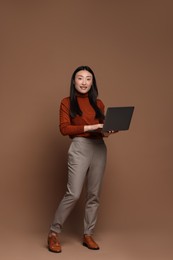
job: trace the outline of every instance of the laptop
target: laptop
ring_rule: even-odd
[[[128,130],[130,126],[131,121],[134,110],[134,106],[128,106],[126,107],[108,107],[106,113],[105,120],[102,131],[101,132],[115,131],[119,131]]]

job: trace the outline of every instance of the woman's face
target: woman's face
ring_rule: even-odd
[[[91,88],[93,80],[92,74],[86,70],[82,70],[78,72],[77,72],[75,76],[74,85],[75,83],[75,88],[79,93],[84,94],[88,92]]]

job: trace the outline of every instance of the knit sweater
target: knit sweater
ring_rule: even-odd
[[[80,108],[82,112],[82,116],[76,115],[76,117],[74,118],[70,117],[70,98],[68,97],[64,98],[61,102],[60,107],[60,121],[59,125],[60,131],[62,135],[68,135],[72,138],[76,137],[97,138],[102,138],[102,134],[98,132],[84,132],[84,126],[87,125],[91,125],[96,124],[103,123],[103,120],[95,118],[95,111],[91,105],[89,101],[88,96],[84,95],[77,96],[77,100]],[[103,102],[99,99],[97,99],[97,106],[99,107],[103,114],[104,114],[104,106]]]

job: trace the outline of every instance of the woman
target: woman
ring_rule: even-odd
[[[104,114],[104,105],[100,99],[97,99],[98,91],[95,76],[92,70],[87,66],[81,66],[76,69],[73,74],[71,79],[70,96],[63,99],[60,106],[60,130],[63,135],[69,135],[72,139],[72,141],[68,153],[68,176],[67,189],[65,195],[60,203],[55,215],[48,237],[48,249],[53,252],[57,253],[61,252],[61,247],[59,239],[59,234],[67,217],[68,217],[80,196],[85,179],[87,179],[87,195],[85,209],[84,226],[83,245],[89,248],[89,249],[98,250],[99,248],[98,244],[93,240],[92,236],[97,220],[97,213],[99,205],[99,199],[100,189],[103,177],[106,161],[106,148],[101,131],[103,126]]]

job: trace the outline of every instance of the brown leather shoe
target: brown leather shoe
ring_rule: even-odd
[[[58,236],[56,233],[52,232],[50,232],[48,236],[48,247],[49,251],[56,253],[60,253],[61,251],[61,246],[59,241]]]
[[[98,245],[93,239],[90,235],[84,235],[83,238],[83,246],[85,246],[89,249],[95,250],[99,250],[99,246]]]

